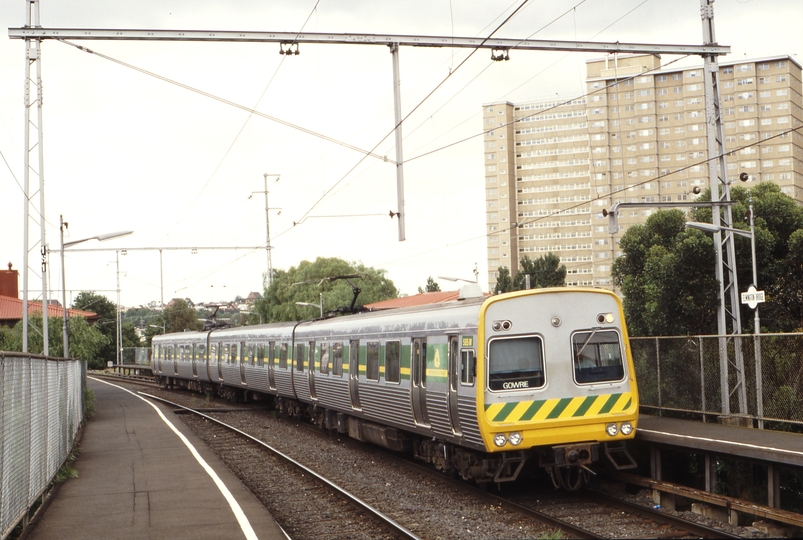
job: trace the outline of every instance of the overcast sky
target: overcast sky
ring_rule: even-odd
[[[164,298],[188,297],[197,302],[223,300],[261,290],[267,259],[265,249],[190,253],[192,247],[253,247],[266,245],[263,173],[282,175],[269,178],[272,267],[283,270],[319,256],[337,257],[384,269],[402,293],[415,294],[431,275],[470,278],[477,263],[480,285],[487,288],[482,137],[432,152],[482,132],[482,103],[579,96],[584,92],[585,61],[596,54],[512,51],[508,62],[490,62],[490,50],[479,51],[458,69],[470,50],[401,48],[402,113],[408,113],[453,71],[453,75],[414,111],[404,125],[406,241],[398,242],[398,224],[387,212],[397,210],[395,166],[310,135],[132,69],[121,62],[362,149],[394,157],[392,80],[391,54],[382,46],[302,45],[299,56],[280,56],[278,44],[131,42],[80,42],[115,62],[55,41],[44,41],[42,49],[47,240],[51,248],[59,249],[59,214],[70,224],[68,241],[120,230],[135,230],[134,236],[102,243],[92,241],[75,247],[188,248],[163,253]],[[349,0],[279,2],[274,0],[139,0],[135,2],[84,0],[41,0],[42,27],[269,31],[486,36],[520,3],[482,0],[408,0],[404,2]],[[494,37],[691,44],[702,44],[700,0],[531,0]],[[0,264],[23,265],[24,41],[0,39]],[[726,60],[803,53],[802,0],[718,0],[714,5],[717,40],[734,51]],[[160,255],[155,251],[130,251],[119,263],[122,304],[131,306],[160,299]],[[116,285],[115,253],[67,252],[67,290],[100,290],[114,301]],[[0,21],[5,29],[24,26],[27,0],[1,0]],[[60,265],[55,253],[49,271],[52,290],[60,289]],[[41,296],[41,279],[31,273],[30,298]],[[30,266],[39,267],[36,245]],[[442,290],[457,288],[450,282],[440,281]],[[693,57],[685,65],[702,64]]]

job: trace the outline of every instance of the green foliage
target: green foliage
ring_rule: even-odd
[[[493,291],[494,294],[499,294],[509,292],[514,290],[514,286],[513,281],[511,277],[509,269],[506,267],[499,267],[497,273],[497,277],[496,284]]]
[[[565,286],[565,279],[567,271],[565,266],[560,264],[560,258],[551,252],[546,255],[534,260],[526,256],[520,260],[521,268],[514,278],[511,278],[510,271],[507,267],[499,267],[496,285],[493,292],[497,294],[519,290],[524,290],[526,286],[526,275],[530,276],[530,289]]]
[[[55,483],[60,483],[65,481],[69,479],[77,478],[78,474],[77,470],[67,465],[63,465],[59,470],[55,478]]]
[[[116,351],[117,341],[116,337],[117,327],[117,305],[104,296],[90,291],[83,291],[78,294],[73,302],[72,308],[92,312],[98,314],[98,319],[94,326],[108,339],[102,347],[99,355],[101,362],[100,366],[105,366],[106,362],[111,361],[116,361]]]
[[[565,279],[567,272],[565,265],[560,265],[560,257],[550,252],[548,254],[537,259],[533,260],[526,256],[520,260],[521,269],[517,274],[514,281],[514,290],[524,290],[526,287],[526,275],[530,275],[530,289],[540,288],[565,286]]]
[[[367,267],[359,263],[345,261],[338,258],[317,258],[315,262],[303,261],[296,267],[292,267],[288,270],[274,270],[273,280],[261,299],[257,301],[256,307],[265,322],[284,321],[308,319],[320,316],[315,307],[299,306],[295,302],[305,302],[318,304],[322,292],[324,313],[331,312],[350,306],[353,296],[352,288],[349,281],[362,290],[354,307],[370,303],[397,297],[398,292],[392,281],[385,276],[386,271]],[[326,278],[356,274],[362,276],[357,278],[326,280]]]
[[[86,421],[94,415],[96,411],[95,396],[93,391],[88,388],[84,388],[84,408],[83,406],[84,414],[84,421]]]
[[[757,288],[766,292],[767,301],[759,306],[762,329],[771,332],[783,332],[794,331],[803,327],[803,286],[799,277],[803,268],[803,245],[799,244],[803,239],[803,208],[790,197],[782,193],[779,186],[771,182],[761,182],[749,190],[737,185],[731,190],[731,199],[737,203],[732,207],[733,227],[749,230],[749,203],[752,195],[755,216],[757,273],[759,282]],[[739,289],[743,292],[753,282],[751,244],[749,237],[735,236],[735,251]],[[753,310],[745,305],[741,305],[741,316],[744,332],[752,332]],[[711,223],[711,208],[696,208],[691,215],[693,220]],[[706,191],[698,200],[710,200],[710,192]]]
[[[430,276],[427,280],[425,288],[418,287],[418,293],[431,292],[436,292],[441,291],[439,284]]]
[[[614,262],[612,272],[615,282],[621,289],[624,296],[624,306],[631,336],[677,335],[715,333],[718,285],[713,271],[714,265],[713,240],[705,233],[685,228],[686,216],[681,210],[657,211],[649,217],[644,225],[635,225],[627,230],[619,242],[624,255]]]
[[[187,329],[192,330],[199,330],[203,328],[203,322],[199,321],[197,313],[195,309],[190,307],[186,301],[182,299],[177,299],[164,309],[164,315],[166,323],[166,333],[178,332],[182,332]]]
[[[87,361],[89,369],[95,369],[102,368],[105,364],[100,355],[103,348],[107,343],[107,338],[94,326],[90,326],[86,319],[79,317],[73,317],[68,322],[70,356]],[[53,318],[48,318],[49,355],[59,357],[63,355],[63,335],[62,330],[63,322],[61,318]],[[43,350],[42,327],[42,317],[38,315],[29,315],[28,351],[35,354],[41,354]],[[22,351],[22,321],[20,321],[7,334],[6,350],[15,351]]]

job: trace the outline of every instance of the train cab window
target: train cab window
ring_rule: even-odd
[[[332,343],[332,349],[331,353],[332,357],[332,375],[337,376],[342,376],[343,372],[343,344],[339,342]]]
[[[618,381],[624,377],[624,372],[619,333],[610,330],[606,331],[594,330],[595,331],[579,332],[573,334],[572,339],[575,378],[578,383],[588,383]]]
[[[387,341],[385,347],[385,382],[400,383],[400,369],[401,345],[399,341]]]
[[[296,350],[295,367],[296,371],[302,372],[304,368],[305,352],[305,345],[302,343],[297,344]]]
[[[320,356],[319,373],[324,374],[328,374],[330,369],[329,344],[326,342],[322,342],[320,346]]]
[[[528,336],[491,340],[489,348],[489,358],[488,381],[490,390],[511,390],[537,388],[543,386],[545,382],[543,364],[543,342],[539,336]]]
[[[472,349],[462,349],[461,352],[460,369],[461,385],[473,386],[476,372],[476,366],[475,351]]]
[[[264,366],[265,350],[265,344],[261,343],[257,345],[256,356],[257,362],[257,366],[261,367]]]
[[[380,345],[379,341],[368,341],[366,344],[366,379],[377,381],[379,380],[379,367]]]

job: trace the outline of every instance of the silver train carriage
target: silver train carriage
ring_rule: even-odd
[[[277,409],[292,416],[305,417],[326,428],[398,451],[411,451],[420,459],[479,482],[515,481],[528,461],[545,469],[556,486],[579,489],[590,466],[604,458],[617,469],[635,467],[623,443],[635,435],[638,416],[638,392],[621,302],[612,292],[597,289],[556,288],[531,290],[424,306],[368,312],[328,319],[177,333],[153,337],[153,369],[160,382],[235,399],[271,399]]]

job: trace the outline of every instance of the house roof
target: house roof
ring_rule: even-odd
[[[22,319],[22,309],[23,303],[22,299],[9,296],[0,295],[0,322],[4,322],[17,321]],[[89,320],[93,320],[97,319],[97,314],[91,312],[67,308],[67,313],[69,317],[83,317]],[[48,317],[61,318],[63,315],[63,310],[61,306],[50,304],[48,307]],[[41,302],[28,301],[28,314],[41,314],[42,310],[41,306]]]
[[[437,291],[433,292],[429,292],[372,303],[364,306],[366,308],[375,310],[399,308],[455,301],[458,299],[459,291]]]

